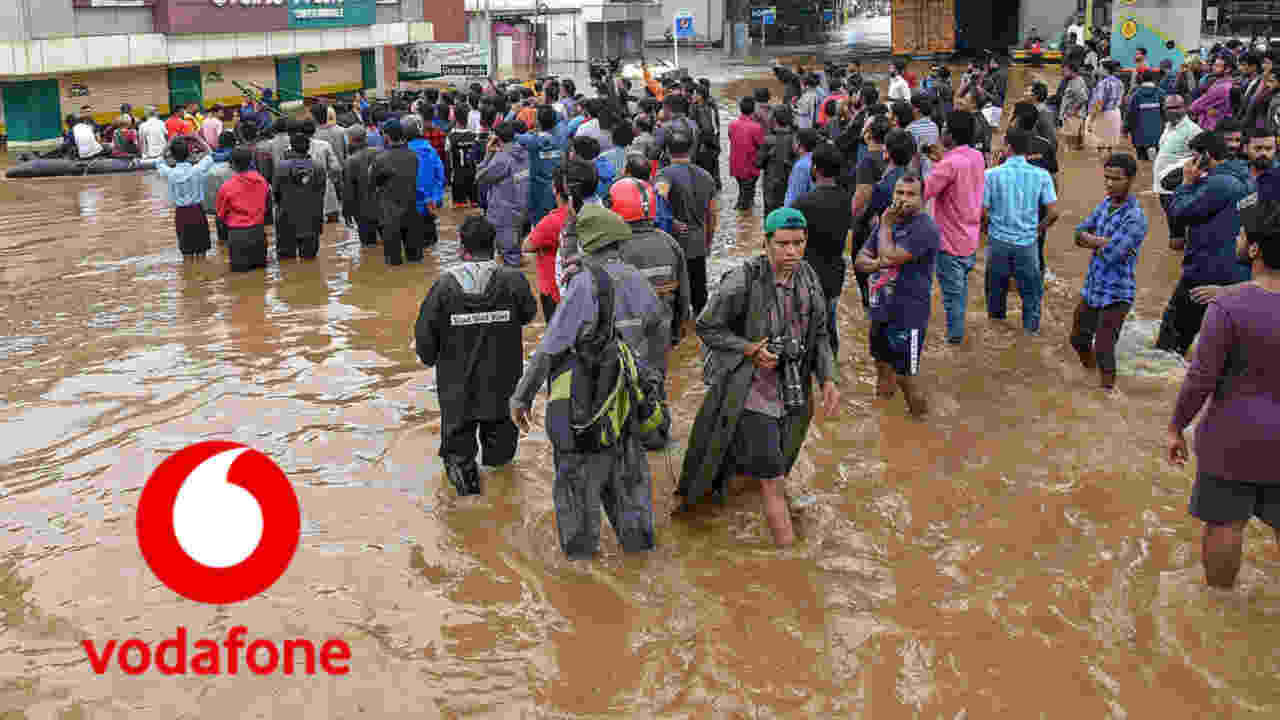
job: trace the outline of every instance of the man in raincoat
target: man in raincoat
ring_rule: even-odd
[[[568,289],[537,349],[531,357],[510,401],[512,418],[524,432],[530,429],[530,409],[536,392],[551,378],[545,428],[551,441],[556,472],[553,493],[562,550],[571,558],[591,557],[598,550],[602,504],[623,550],[629,552],[653,549],[654,537],[651,479],[646,455],[641,445],[639,428],[634,427],[629,417],[620,418],[617,441],[604,448],[586,446],[571,425],[571,404],[578,401],[579,383],[595,379],[583,377],[584,351],[600,335],[596,329],[614,330],[632,351],[640,372],[651,374],[657,355],[665,355],[668,338],[657,296],[648,280],[622,258],[617,249],[631,238],[631,230],[617,215],[600,205],[585,205],[577,212],[576,229],[583,255],[571,271]],[[603,324],[611,306],[613,329]],[[597,271],[603,282],[612,287],[597,287]],[[590,165],[582,161],[569,161],[569,165]]]
[[[370,168],[370,179],[379,203],[381,221],[380,228],[387,265],[401,265],[406,257],[411,263],[423,260],[423,242],[422,219],[416,208],[416,188],[419,160],[417,155],[406,145],[404,132],[398,119],[387,120],[383,130],[389,146],[372,160]]]
[[[729,473],[759,480],[764,503],[764,514],[777,546],[793,544],[794,533],[784,493],[784,481],[796,461],[813,413],[812,378],[821,384],[823,414],[829,418],[837,410],[836,365],[828,337],[827,304],[820,279],[804,258],[807,227],[804,215],[794,208],[779,208],[766,217],[764,253],[728,272],[697,321],[697,331],[706,349],[703,381],[709,388],[692,428],[677,495],[684,497],[686,508],[710,490],[722,498]],[[787,363],[797,363],[798,395],[786,391]]]
[[[1162,106],[1166,94],[1156,85],[1157,71],[1147,70],[1140,78],[1140,82],[1130,95],[1126,116],[1126,125],[1136,151],[1138,159],[1145,162],[1149,159],[1150,148],[1158,148],[1163,127]]]
[[[512,267],[521,267],[523,262],[520,240],[521,231],[528,214],[530,170],[529,152],[515,140],[516,124],[505,121],[495,129],[486,148],[486,156],[477,169],[476,183],[487,195],[487,217],[497,228],[497,246],[503,262]]]
[[[437,368],[436,382],[442,415],[440,452],[448,477],[460,496],[481,493],[476,457],[478,448],[483,448],[482,463],[492,468],[508,464],[515,456],[519,434],[507,406],[522,367],[522,328],[537,314],[537,304],[524,273],[498,265],[494,260],[495,227],[481,216],[470,216],[459,230],[463,262],[445,269],[422,304],[415,329],[417,354],[425,365]]]

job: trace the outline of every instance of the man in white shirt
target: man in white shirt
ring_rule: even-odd
[[[85,160],[99,156],[104,152],[102,145],[98,142],[93,124],[90,118],[83,115],[74,127],[72,133],[80,160]]]
[[[909,85],[903,75],[906,65],[905,61],[899,59],[894,61],[890,71],[890,77],[888,91],[888,97],[890,101],[898,100],[909,102],[911,98],[911,91]]]
[[[142,159],[155,159],[163,156],[167,142],[167,137],[164,122],[159,119],[157,108],[149,105],[146,109],[147,118],[138,128],[139,141]]]

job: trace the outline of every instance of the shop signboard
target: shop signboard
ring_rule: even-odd
[[[153,13],[156,33],[226,33],[357,26],[374,24],[376,0],[154,0],[155,6]],[[104,0],[81,0],[85,2],[100,2]]]
[[[398,80],[421,80],[443,78],[450,79],[481,78],[489,76],[489,49],[479,43],[419,43],[398,47]]]

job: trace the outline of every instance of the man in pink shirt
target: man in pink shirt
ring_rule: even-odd
[[[739,185],[739,194],[736,209],[740,211],[750,210],[754,206],[755,188],[760,172],[755,163],[758,148],[763,143],[765,134],[763,126],[753,117],[757,105],[752,97],[745,97],[740,100],[740,116],[730,124],[728,132],[730,141],[730,172]]]
[[[199,132],[211,149],[217,149],[220,135],[223,131],[224,127],[222,120],[222,114],[223,110],[221,106],[215,104],[210,110],[208,115],[201,125]]]
[[[923,198],[926,203],[932,201],[934,219],[941,233],[940,251],[937,257],[937,274],[945,311],[948,343],[957,345],[963,342],[967,301],[968,277],[974,266],[979,242],[983,202],[985,162],[982,153],[971,147],[976,129],[974,115],[963,111],[951,111],[946,118],[946,128],[941,137],[942,148],[935,146],[933,167],[926,181]]]

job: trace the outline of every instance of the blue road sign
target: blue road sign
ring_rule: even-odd
[[[675,18],[675,36],[682,39],[694,37],[694,32],[693,15],[682,12],[682,14],[678,14]]]
[[[829,23],[833,22],[834,18],[834,11],[831,9],[823,9],[823,22]]]
[[[776,8],[769,8],[762,14],[761,18],[762,24],[771,25],[776,23]]]

